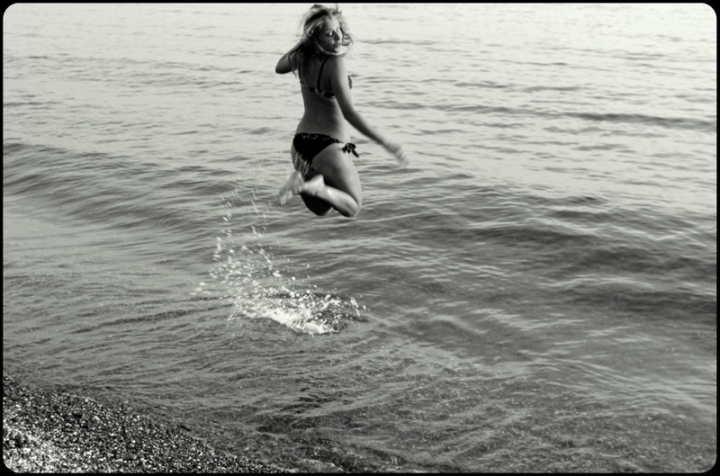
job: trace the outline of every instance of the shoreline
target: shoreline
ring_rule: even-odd
[[[15,472],[126,472],[141,473],[194,472],[211,473],[228,472],[232,473],[253,472],[278,473],[305,471],[250,459],[215,449],[192,435],[192,430],[181,423],[174,423],[146,411],[138,410],[119,400],[80,396],[60,390],[39,388],[3,373],[3,458],[5,466]]]

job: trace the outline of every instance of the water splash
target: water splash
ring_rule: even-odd
[[[264,203],[258,198],[250,180],[238,180],[238,185],[230,194],[223,197],[222,206],[224,210],[222,235],[218,236],[213,258],[215,264],[209,272],[212,283],[200,283],[194,294],[211,295],[232,302],[233,310],[227,321],[237,323],[241,326],[249,319],[268,318],[297,332],[311,334],[327,334],[339,332],[351,321],[359,318],[361,307],[353,297],[343,298],[333,294],[320,292],[316,286],[306,284],[294,276],[286,276],[284,270],[277,266],[263,235],[267,228],[267,213],[274,205],[271,200]],[[234,230],[232,225],[233,209],[242,219],[243,224]]]

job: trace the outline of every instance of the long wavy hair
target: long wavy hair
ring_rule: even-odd
[[[289,52],[288,57],[294,66],[293,73],[297,75],[299,71],[305,72],[305,68],[311,58],[315,58],[329,55],[329,53],[322,49],[317,40],[317,35],[326,18],[333,17],[337,19],[343,35],[342,45],[345,49],[339,56],[344,56],[349,53],[354,43],[354,37],[350,34],[347,22],[335,3],[335,8],[330,8],[319,4],[315,4],[304,14],[299,23],[301,38],[297,45]]]

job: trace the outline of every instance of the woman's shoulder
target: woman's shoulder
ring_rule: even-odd
[[[341,73],[341,74],[345,73],[346,69],[345,59],[343,55],[332,55],[327,57],[325,61],[325,68],[331,71]]]

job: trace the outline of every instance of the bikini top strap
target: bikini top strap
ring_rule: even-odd
[[[320,91],[321,90],[320,86],[323,68],[330,57],[328,55],[322,63],[318,73],[317,87],[316,89]]]

